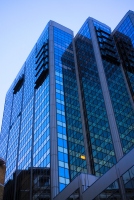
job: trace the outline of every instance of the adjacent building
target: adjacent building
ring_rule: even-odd
[[[4,200],[8,199],[19,200],[28,199],[32,200],[67,199],[107,199],[113,198],[126,200],[125,199],[134,197],[133,175],[130,179],[125,178],[124,173],[130,173],[130,168],[133,169],[132,153],[134,145],[134,106],[133,102],[134,96],[133,92],[134,88],[133,78],[134,56],[134,11],[129,11],[112,33],[110,27],[90,17],[85,22],[75,37],[73,35],[73,31],[53,21],[49,21],[8,91],[6,97],[1,133],[1,145],[0,152],[6,161],[6,171]],[[124,167],[120,166],[122,161]],[[104,181],[104,188],[101,186]],[[76,188],[77,181],[79,183]],[[69,192],[71,188],[72,193]]]
[[[2,200],[3,199],[4,187],[5,173],[6,169],[5,162],[1,157],[0,160],[0,200]]]

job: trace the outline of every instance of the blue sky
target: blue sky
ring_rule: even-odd
[[[113,30],[118,23],[128,10],[134,10],[134,0],[0,0],[0,93],[0,126],[1,126],[5,97],[7,91],[13,81],[19,70],[23,64],[42,31],[49,20],[53,20],[73,30],[75,35],[86,19],[89,16],[94,18],[110,26]]]

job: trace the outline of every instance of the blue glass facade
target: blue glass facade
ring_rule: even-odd
[[[92,173],[98,176],[102,175],[116,163],[116,161],[113,144],[110,131],[105,104],[103,96],[96,63],[94,55],[94,52],[92,44],[92,40],[88,24],[88,19],[78,33],[75,40],[79,75],[81,86],[82,99],[83,103],[84,110],[86,122],[87,133],[88,147],[89,149],[92,168]]]
[[[130,99],[125,82],[119,61],[119,57],[117,53],[117,51],[115,47],[114,41],[111,35],[110,36],[110,31],[106,31],[105,27],[100,26],[99,23],[98,24],[94,24],[96,28],[97,36],[98,40],[103,64],[107,82],[112,104],[117,125],[121,143],[122,145],[123,153],[127,153],[128,152],[132,149],[134,144],[133,141],[133,133],[134,113],[133,108]]]
[[[124,18],[124,20],[119,26],[117,30],[121,33],[129,37],[130,38],[133,45],[134,47],[134,27],[133,23],[131,19],[131,16],[128,15],[126,18],[125,20]]]
[[[78,97],[77,84],[76,80],[75,69],[73,49],[72,43],[73,35],[67,33],[57,28],[54,28],[54,53],[55,71],[56,93],[56,114],[57,124],[58,146],[58,152],[59,186],[61,191],[78,173],[82,172],[86,172],[86,161],[82,160],[80,156],[85,154],[82,131],[82,125],[80,117],[80,111]]]
[[[118,127],[120,137],[123,150],[124,153],[126,153],[130,151],[134,146],[133,136],[133,129],[134,117],[134,113],[128,94],[127,90],[120,67],[113,65],[112,66],[106,61],[104,61],[104,67],[106,75],[110,93],[114,111],[117,125]],[[113,73],[112,71],[112,76],[109,77],[110,71],[110,69],[114,71]]]
[[[59,178],[59,182],[60,190],[61,190],[70,182],[69,175],[68,155],[67,140],[66,126],[65,113],[64,91],[63,84],[62,62],[61,59],[62,56],[72,39],[71,35],[55,27],[54,27],[53,33],[54,31],[54,57],[55,71],[55,75],[56,95],[56,116],[57,126],[58,146],[58,166]]]
[[[49,78],[48,76],[40,88],[36,91],[35,109],[35,113],[34,132],[34,138],[33,155],[33,166],[36,167],[50,167],[50,143],[49,124]]]
[[[45,81],[43,78],[43,83],[35,90],[34,109],[35,109],[34,118],[34,133],[33,138],[34,136],[33,149],[33,167],[50,167],[50,142],[49,123],[49,75],[50,74],[46,73],[45,77]],[[40,78],[37,77],[39,77],[43,70],[48,68],[48,41],[48,26],[47,26],[44,33],[42,35],[42,39],[37,43],[36,50],[36,67],[37,73],[36,80]],[[37,81],[36,84],[37,86]]]
[[[74,178],[81,173],[89,173],[98,177],[102,176],[111,168],[127,153],[134,147],[134,132],[133,128],[134,120],[134,107],[133,103],[134,95],[134,74],[133,70],[134,56],[134,42],[132,12],[130,17],[129,14],[113,34],[108,26],[91,18],[87,19],[74,39],[72,31],[52,21],[48,23],[11,86],[6,96],[4,112],[1,133],[0,137],[1,141],[0,156],[6,160],[6,168],[5,191],[9,191],[13,194],[7,193],[5,199],[11,198],[15,200],[50,199],[52,200],[57,193],[62,191]],[[101,199],[105,192],[107,199],[111,195],[116,196],[114,192],[118,192],[120,184],[116,181],[97,197]],[[112,188],[114,193],[107,194],[107,190],[111,192]]]
[[[22,172],[24,177],[27,176],[27,172],[24,171],[29,169],[30,175],[28,178],[27,182],[34,180],[34,174],[30,172],[35,168],[41,167],[50,169],[50,145],[49,122],[49,77],[48,70],[41,84],[40,81],[40,76],[42,68],[44,69],[44,64],[43,67],[41,62],[44,62],[43,52],[40,53],[40,50],[44,44],[44,43],[48,42],[48,25],[47,25],[27,59],[13,83],[8,92],[6,98],[5,110],[4,113],[2,127],[2,134],[1,138],[5,137],[3,144],[2,142],[1,156],[3,152],[4,154],[2,157],[7,160],[6,165],[6,175],[5,182],[7,186],[10,179],[17,186],[18,177],[19,176],[15,174]],[[26,198],[30,199],[31,197],[29,192]],[[33,183],[31,181],[30,186],[31,189]],[[39,172],[38,174],[39,178],[41,176]],[[49,65],[47,60],[47,64],[45,67]],[[15,185],[14,191],[15,193],[16,187]],[[46,172],[44,170],[44,175]],[[17,199],[20,198],[16,196]]]
[[[1,146],[1,156],[6,160],[7,151],[6,151],[7,149],[9,133],[10,125],[10,121],[11,113],[12,105],[13,93],[11,89],[8,90],[10,91],[8,91],[6,96],[4,109],[3,118],[1,132],[0,140],[4,142],[2,142],[3,144]],[[13,86],[9,87],[12,88],[12,87]]]
[[[122,139],[121,139],[123,150],[125,153],[132,149],[134,144],[133,143],[133,136],[134,138],[133,131],[134,115],[132,107],[133,107],[134,91],[134,86],[133,82],[134,78],[134,72],[133,68],[134,64],[134,22],[133,17],[134,19],[134,13],[133,11],[129,11],[122,20],[114,31],[113,35],[115,40],[118,51],[122,65],[122,71],[125,77],[126,82],[127,83],[125,87],[124,77],[120,74],[121,68],[116,69],[117,72],[114,73],[118,74],[116,80],[116,84],[115,86],[118,91],[118,100],[119,98],[122,105],[115,103],[114,104],[118,113],[117,115],[116,113],[118,128],[119,126],[119,131]],[[131,97],[129,99],[129,97],[128,93],[129,92]],[[121,110],[119,114],[119,105],[120,107]],[[131,99],[131,104],[129,100],[130,99]],[[128,92],[126,88],[127,85]]]
[[[123,69],[129,89],[131,94],[132,100],[134,100],[134,86],[133,82],[134,76],[134,68],[133,70],[134,62],[134,13],[133,11],[129,11],[122,20],[119,24],[115,29],[113,34],[116,44],[120,57],[122,64]]]
[[[12,104],[10,120],[10,127],[8,139],[8,144],[7,155],[6,160],[7,158],[6,178],[6,181],[13,178],[13,171],[14,173],[17,169],[18,150],[19,146],[19,136],[20,132],[21,114],[22,109],[23,91],[23,82],[19,86],[19,82],[22,78],[23,81],[24,67],[24,65],[21,70],[15,80],[14,85],[15,85],[12,91],[13,93]]]

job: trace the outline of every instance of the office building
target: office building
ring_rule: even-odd
[[[134,186],[130,187],[130,183],[125,187],[125,172],[133,168],[132,153],[134,145],[134,121],[133,88],[134,41],[134,11],[129,11],[112,33],[110,27],[90,17],[85,22],[75,37],[71,30],[53,21],[48,23],[28,57],[7,93],[5,103],[1,134],[1,152],[3,157],[6,161],[6,169],[5,190],[4,199],[8,199],[8,195],[11,191],[10,199],[41,200],[56,199],[88,199],[91,192],[90,199],[106,199],[110,198],[127,199],[126,195],[133,197]],[[132,185],[133,175],[130,179]],[[79,183],[76,187],[76,182]],[[104,186],[101,185],[105,182]]]

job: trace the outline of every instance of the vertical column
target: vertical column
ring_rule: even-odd
[[[49,27],[49,67],[50,85],[50,122],[50,168],[51,186],[51,199],[53,199],[58,193],[58,163],[57,146],[57,137],[56,120],[56,101],[55,80],[55,76],[54,59],[54,44],[53,33],[53,29],[52,22],[50,22]]]
[[[115,153],[117,161],[118,161],[123,157],[123,153],[119,136],[117,127],[116,122],[114,115],[114,111],[113,110],[111,101],[109,92],[108,87],[104,70],[101,56],[97,39],[95,32],[95,31],[92,19],[90,17],[88,22],[93,45],[95,57],[99,74],[100,81],[104,98],[108,118],[111,131],[113,143],[115,151]]]
[[[91,164],[89,163],[91,163],[89,154],[88,145],[87,138],[86,134],[87,136],[85,121],[84,111],[83,107],[82,98],[80,84],[79,75],[77,62],[76,53],[74,41],[75,42],[73,39],[73,45],[74,55],[75,67],[76,75],[78,90],[79,99],[80,107],[81,116],[82,124],[82,128],[84,140],[84,144],[86,157],[87,167],[87,172],[90,174],[92,174]]]

